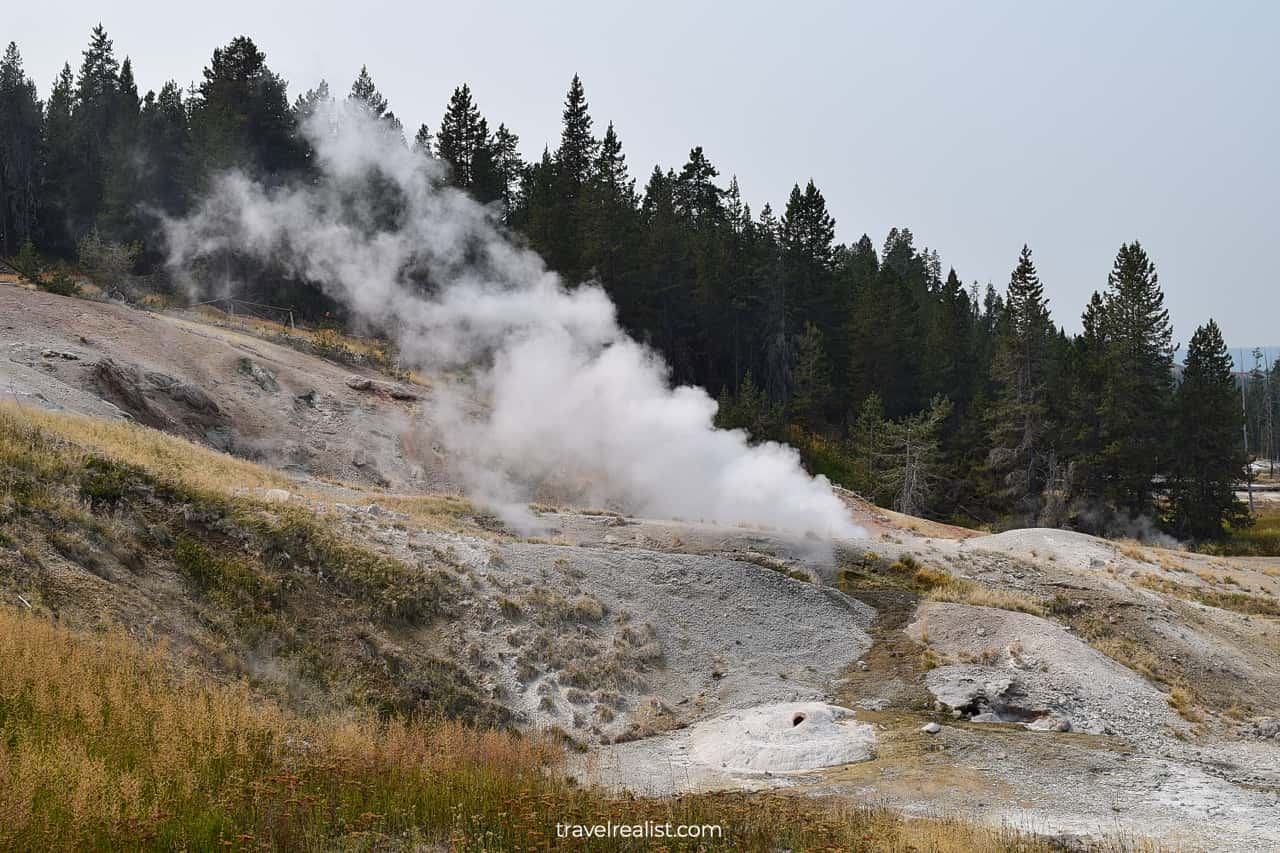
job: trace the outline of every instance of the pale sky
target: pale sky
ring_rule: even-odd
[[[842,242],[868,233],[878,247],[891,226],[906,226],[965,279],[1005,285],[1024,241],[1031,246],[1057,322],[1076,332],[1088,294],[1103,287],[1117,247],[1141,239],[1157,266],[1180,343],[1208,316],[1217,318],[1231,347],[1280,343],[1280,164],[1280,2],[883,3],[754,2],[343,3],[229,0],[196,6],[154,2],[63,0],[52,4],[12,3],[0,25],[0,40],[16,40],[43,98],[64,60],[76,69],[93,24],[103,21],[120,57],[131,55],[140,89],[198,80],[213,48],[248,33],[290,85],[290,98],[325,77],[335,92],[345,92],[363,62],[410,134],[424,120],[435,129],[454,85],[467,81],[492,128],[502,121],[518,133],[527,158],[558,139],[561,103],[571,75],[581,73],[598,131],[613,120],[640,186],[655,164],[680,168],[693,145],[702,145],[726,183],[734,173],[756,212],[768,200],[780,211],[791,185],[812,177],[826,197]]]

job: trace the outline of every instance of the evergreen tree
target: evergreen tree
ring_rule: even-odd
[[[73,199],[78,164],[75,147],[73,75],[69,64],[65,64],[53,85],[45,111],[40,169],[40,185],[38,209],[38,225],[39,243],[49,253],[67,258],[74,252],[75,242],[71,227]]]
[[[15,43],[10,42],[0,62],[0,256],[12,255],[35,234],[40,176],[40,160],[42,109],[34,83],[24,72],[21,56]]]
[[[1008,287],[1003,320],[991,369],[995,395],[990,410],[988,466],[999,490],[998,497],[1006,509],[1028,518],[1035,517],[1047,477],[1047,464],[1050,454],[1046,399],[1053,333],[1047,302],[1028,247],[1024,246]]]
[[[584,88],[579,77],[575,73],[566,97],[562,118],[563,122],[560,146],[555,153],[555,157],[566,209],[572,209],[578,195],[588,180],[598,144],[591,132],[592,120],[589,114]]]
[[[332,104],[333,100],[327,81],[322,79],[316,86],[299,95],[295,100],[291,109],[295,125],[301,127],[323,106]]]
[[[562,224],[556,217],[557,202],[555,165],[549,149],[545,147],[538,161],[530,164],[521,176],[516,206],[511,215],[511,224],[528,238],[531,247],[550,262],[553,247]]]
[[[688,289],[690,262],[684,222],[677,208],[676,197],[677,178],[673,171],[664,172],[656,166],[646,186],[640,212],[644,241],[640,247],[639,268],[647,285],[639,295],[635,323],[648,332],[653,343],[668,359],[677,382],[691,381],[694,371],[693,341],[680,334],[689,327],[690,309]]]
[[[736,387],[746,372],[760,369],[759,348],[753,345],[763,309],[766,286],[760,274],[759,258],[764,245],[751,214],[750,206],[743,201],[737,179],[733,177],[724,197],[726,225],[723,249],[726,257],[724,273],[725,285],[721,344],[730,385]]]
[[[918,304],[911,290],[910,282],[903,277],[904,265],[881,263],[874,275],[854,291],[853,310],[849,323],[851,389],[854,400],[862,399],[874,392],[880,395],[889,418],[896,418],[916,410],[920,400],[919,350],[922,339]],[[900,250],[894,249],[896,255],[901,255]]]
[[[143,195],[149,205],[166,214],[175,215],[185,210],[189,201],[190,179],[188,162],[190,139],[186,108],[181,91],[175,82],[169,81],[162,86],[159,95],[149,91],[141,108],[140,135],[140,146],[143,153]]]
[[[876,491],[882,481],[879,451],[882,442],[885,423],[884,411],[880,396],[873,391],[863,400],[851,425],[849,444],[856,471],[855,482],[846,484],[873,501],[876,497]]]
[[[120,67],[114,55],[113,43],[100,23],[92,31],[89,46],[84,52],[77,80],[72,111],[72,131],[75,157],[71,184],[70,205],[71,232],[77,238],[93,226],[103,205],[109,147],[120,104]]]
[[[397,131],[402,130],[402,125],[393,112],[388,109],[388,101],[378,90],[368,72],[367,66],[362,65],[359,75],[353,83],[348,97],[349,101],[363,106],[372,116],[385,122],[391,128]]]
[[[815,432],[825,424],[825,414],[831,393],[830,373],[824,349],[822,331],[810,321],[798,341],[796,362],[793,374],[794,389],[790,402],[790,413],[793,421]]]
[[[943,479],[945,467],[940,445],[940,437],[943,425],[951,411],[951,402],[940,396],[933,399],[928,409],[918,414],[882,423],[874,447],[877,497],[899,512],[911,515],[923,515],[927,513]]]
[[[972,334],[974,314],[969,298],[954,269],[951,269],[938,295],[938,305],[933,314],[924,344],[924,386],[932,396],[943,395],[951,399],[959,411],[964,411],[971,396],[974,364]]]
[[[1154,480],[1167,467],[1168,435],[1172,398],[1172,331],[1155,267],[1137,241],[1120,248],[1108,280],[1108,289],[1103,298],[1102,324],[1106,341],[1105,375],[1099,409],[1101,424],[1101,448],[1098,455],[1104,497],[1119,510],[1135,516],[1153,512]]]
[[[782,441],[784,437],[785,418],[782,406],[772,400],[755,383],[749,370],[742,380],[737,395],[731,395],[727,388],[723,390],[719,398],[715,422],[717,427],[724,429],[744,429],[754,442],[773,441]]]
[[[487,125],[473,101],[470,88],[466,83],[455,89],[435,139],[436,155],[450,165],[450,178],[455,185],[467,190],[476,184],[478,160],[487,157],[488,134]]]
[[[621,142],[611,122],[599,148],[582,204],[582,262],[588,274],[604,284],[617,304],[621,315],[629,319],[636,307],[635,295],[631,289],[636,254],[637,200],[634,180],[629,177]]]
[[[1082,333],[1073,340],[1069,360],[1071,379],[1071,403],[1074,414],[1070,449],[1075,462],[1073,492],[1092,501],[1103,494],[1101,452],[1102,448],[1102,423],[1100,413],[1107,374],[1108,345],[1105,328],[1105,307],[1101,293],[1094,291],[1082,317]]]
[[[141,104],[133,74],[131,61],[127,56],[120,67],[115,109],[104,166],[104,183],[102,209],[98,215],[96,227],[111,238],[128,242],[141,242],[155,226],[147,217],[142,207],[147,201],[143,194],[144,163],[139,156],[141,112]]]
[[[296,117],[288,102],[286,82],[267,67],[265,54],[247,36],[237,36],[226,46],[215,50],[192,101],[190,122],[195,169],[194,182],[201,189],[213,175],[230,168],[238,168],[260,178],[283,179],[301,169],[306,163],[307,149],[295,133]]]
[[[788,282],[789,303],[791,318],[789,327],[798,335],[808,322],[814,322],[829,338],[838,322],[833,313],[834,303],[833,282],[835,222],[828,212],[824,198],[811,179],[802,192],[798,185],[793,186],[781,223],[781,235]]]
[[[1176,398],[1176,452],[1171,500],[1173,528],[1181,535],[1198,539],[1221,537],[1224,523],[1240,524],[1246,520],[1245,509],[1235,497],[1235,488],[1245,475],[1246,457],[1243,450],[1237,384],[1232,369],[1232,361],[1216,323],[1212,319],[1196,330],[1189,344],[1186,363]]]
[[[432,153],[434,149],[433,136],[428,125],[422,123],[414,136],[414,146],[415,150],[429,157],[434,155]]]
[[[551,213],[552,238],[548,247],[551,266],[559,271],[571,282],[581,281],[585,274],[580,247],[582,195],[589,180],[598,145],[591,132],[592,124],[584,89],[579,77],[575,74],[568,90],[562,115],[561,142],[554,155],[554,178],[557,194],[555,210]]]
[[[757,239],[757,253],[753,265],[757,279],[762,282],[759,330],[763,346],[762,358],[765,378],[764,386],[771,399],[779,402],[788,398],[792,387],[791,373],[793,346],[788,334],[787,319],[788,292],[783,267],[780,226],[770,205],[766,203],[761,210],[756,229]]]
[[[510,223],[512,214],[519,203],[518,194],[521,178],[525,169],[525,164],[518,150],[519,137],[504,124],[499,124],[488,146],[492,164],[492,173],[494,177],[493,195],[502,203],[504,221]]]

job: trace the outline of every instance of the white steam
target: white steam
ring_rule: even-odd
[[[794,449],[773,442],[749,447],[745,433],[713,428],[716,403],[700,387],[670,387],[667,367],[656,353],[631,339],[617,323],[613,304],[601,288],[590,284],[568,289],[535,253],[519,246],[496,225],[489,210],[443,183],[439,164],[406,148],[399,138],[359,109],[339,104],[316,115],[305,129],[315,149],[320,179],[313,184],[269,189],[237,172],[223,175],[191,217],[167,223],[171,266],[181,274],[213,254],[231,249],[317,283],[364,321],[395,336],[403,360],[425,371],[447,370],[466,379],[437,383],[427,421],[473,497],[491,504],[516,504],[545,489],[585,503],[608,504],[638,515],[766,526],[792,533],[848,538],[860,533],[825,478],[806,475]]]

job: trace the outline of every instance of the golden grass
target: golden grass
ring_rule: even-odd
[[[1108,657],[1153,681],[1166,681],[1160,667],[1159,659],[1145,647],[1130,638],[1119,635],[1110,634],[1085,640],[1093,647]]]
[[[1272,617],[1280,617],[1280,599],[1266,594],[1258,595],[1236,591],[1225,591],[1180,583],[1145,572],[1135,580],[1140,586],[1182,599],[1221,609],[1252,615]],[[1236,583],[1235,579],[1227,576],[1217,580],[1225,585]]]
[[[1176,685],[1171,689],[1168,699],[1169,705],[1184,719],[1190,722],[1199,722],[1204,718],[1195,707],[1195,697],[1191,690],[1185,685]]]
[[[920,562],[914,555],[907,553],[890,562],[874,552],[868,551],[863,554],[846,558],[837,576],[837,585],[847,593],[854,594],[860,589],[890,586],[903,589],[931,601],[966,604],[1022,612],[1042,616],[1047,612],[1045,602],[1035,597],[1019,591],[992,589],[963,578],[956,577],[940,568]]]
[[[1149,553],[1142,547],[1136,543],[1128,542],[1130,543],[1119,543],[1118,550],[1121,555],[1125,557],[1139,562],[1148,563],[1154,563],[1155,561]]]
[[[990,829],[954,819],[908,819],[890,812],[774,793],[699,795],[670,799],[620,799],[572,784],[561,771],[562,751],[549,736],[525,736],[436,721],[381,721],[358,715],[304,719],[255,698],[241,686],[217,684],[169,669],[162,650],[146,651],[120,632],[86,636],[6,608],[0,611],[0,847],[7,849],[209,849],[222,846],[290,850],[413,848],[438,843],[457,850],[638,849],[624,838],[585,844],[555,838],[555,823],[650,822],[721,825],[724,837],[709,848],[761,851],[777,849],[897,851],[1050,850],[1049,845],[1011,831]],[[675,843],[669,849],[696,849],[696,845]]]
[[[1045,615],[1046,609],[1043,601],[1031,595],[1017,591],[993,589],[960,579],[953,579],[934,588],[925,596],[932,601],[958,603],[1021,612],[1039,616]]]
[[[559,750],[544,739],[468,729],[457,723],[385,723],[359,716],[306,721],[255,699],[242,687],[211,684],[170,672],[161,651],[145,651],[121,633],[84,637],[36,618],[0,610],[0,741],[0,848],[45,849],[143,847],[210,847],[226,841],[307,849],[333,836],[351,838],[421,825],[446,833],[459,806],[470,812],[477,801],[496,796],[516,798],[558,761]]]
[[[57,413],[0,400],[0,421],[6,433],[13,434],[13,428],[22,425],[71,442],[86,450],[178,480],[187,486],[208,494],[231,495],[239,490],[290,488],[294,483],[271,469],[221,453],[183,439],[134,423],[93,418],[76,414]]]
[[[0,400],[0,441],[13,441],[23,430],[35,430],[87,452],[131,465],[205,495],[252,500],[253,493],[271,489],[282,489],[304,495],[314,501],[332,505],[335,495],[299,484],[274,470],[138,424],[49,411]],[[342,489],[364,494],[384,508],[404,514],[419,525],[431,529],[459,530],[468,527],[468,532],[483,533],[501,529],[499,520],[487,516],[465,498],[449,495],[391,495],[370,491],[357,484],[339,483]],[[10,451],[29,457],[33,451],[29,441]],[[350,503],[353,497],[341,497]]]

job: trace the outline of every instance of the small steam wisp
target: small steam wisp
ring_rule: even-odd
[[[234,171],[219,178],[192,216],[167,223],[171,268],[184,275],[200,260],[232,249],[316,283],[365,322],[393,334],[404,361],[423,371],[449,371],[466,379],[437,383],[426,419],[471,496],[490,505],[514,506],[549,484],[583,503],[615,505],[639,515],[770,527],[788,533],[847,539],[861,534],[825,478],[806,474],[794,449],[774,442],[750,446],[745,433],[714,428],[715,402],[700,387],[670,387],[668,368],[657,354],[623,332],[606,292],[591,283],[568,289],[535,253],[519,246],[497,226],[490,211],[444,183],[440,164],[405,147],[398,135],[357,107],[339,104],[318,111],[304,129],[315,150],[319,181],[270,189]]]

